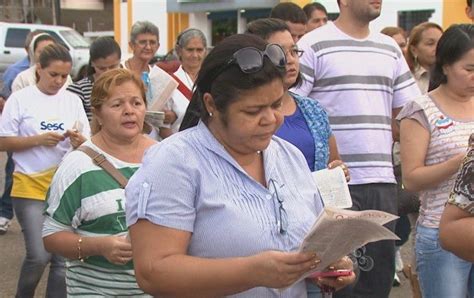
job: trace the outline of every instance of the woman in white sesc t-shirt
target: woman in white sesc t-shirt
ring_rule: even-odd
[[[30,86],[13,93],[5,106],[0,122],[0,151],[12,151],[15,168],[13,176],[12,200],[13,206],[24,235],[26,254],[21,270],[16,293],[16,297],[33,297],[37,285],[47,264],[51,263],[46,296],[51,297],[66,297],[64,262],[61,257],[47,253],[42,242],[42,224],[44,220],[45,197],[55,170],[65,154],[80,145],[90,134],[90,127],[80,99],[76,95],[62,89],[72,68],[72,59],[67,49],[58,44],[52,44],[44,48],[37,64],[37,71],[38,81],[36,85]]]

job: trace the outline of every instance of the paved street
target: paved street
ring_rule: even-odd
[[[0,236],[0,298],[5,298],[14,297],[17,280],[24,252],[23,241],[20,228],[17,222],[15,220],[7,234]],[[393,288],[390,298],[406,298],[411,297],[409,282],[400,274],[402,286]],[[1,193],[3,193],[4,173],[4,168],[6,157],[5,153],[0,153],[0,187]],[[44,274],[41,282],[37,290],[36,297],[44,297],[46,280],[45,277],[48,274]],[[404,247],[402,250],[402,255],[405,261],[409,259],[409,249]]]
[[[14,221],[8,232],[4,235],[0,236],[0,298],[14,297],[19,271],[24,253],[23,239],[20,228],[17,222]],[[6,154],[2,152],[0,155],[0,187],[1,193],[3,193],[4,179],[4,170],[6,158]],[[39,287],[36,294],[37,297],[44,297],[45,289],[45,274]]]

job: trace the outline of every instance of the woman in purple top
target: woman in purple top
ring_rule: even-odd
[[[327,114],[319,103],[315,100],[310,98],[302,97],[288,91],[284,94],[282,105],[282,112],[284,116],[284,122],[275,134],[297,147],[304,155],[311,171],[315,171],[323,169],[327,167],[332,168],[339,166],[343,168],[347,181],[349,177],[348,169],[341,160],[338,152],[335,138],[331,130]],[[284,80],[285,88],[288,89],[298,85],[302,80],[299,70],[299,56],[303,53],[298,48],[291,37],[289,29],[285,22],[278,19],[271,18],[255,20],[248,25],[248,33],[254,34],[260,36],[268,42],[279,44],[285,51],[287,61],[286,70],[286,74]]]

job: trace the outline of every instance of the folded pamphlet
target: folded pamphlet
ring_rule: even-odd
[[[330,265],[343,257],[348,255],[368,243],[383,240],[399,240],[398,236],[384,226],[383,225],[398,218],[398,216],[381,211],[375,210],[355,211],[326,207],[313,225],[309,232],[304,239],[299,249],[300,252],[315,252],[321,261],[315,269],[304,275],[304,278],[315,272],[323,270]]]
[[[156,65],[150,70],[149,77],[149,84],[152,91],[152,98],[149,104],[148,109],[150,111],[162,111],[165,107],[168,100],[170,99],[173,92],[179,85],[170,75]]]

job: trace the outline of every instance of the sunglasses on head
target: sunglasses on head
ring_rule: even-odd
[[[227,62],[220,68],[216,71],[214,75],[210,81],[211,83],[225,70],[230,66],[234,64],[237,64],[243,73],[249,74],[257,72],[263,68],[264,62],[264,57],[268,57],[271,62],[278,68],[285,69],[286,63],[287,63],[286,56],[284,51],[279,45],[275,44],[268,44],[263,51],[253,47],[247,47],[237,50]]]

